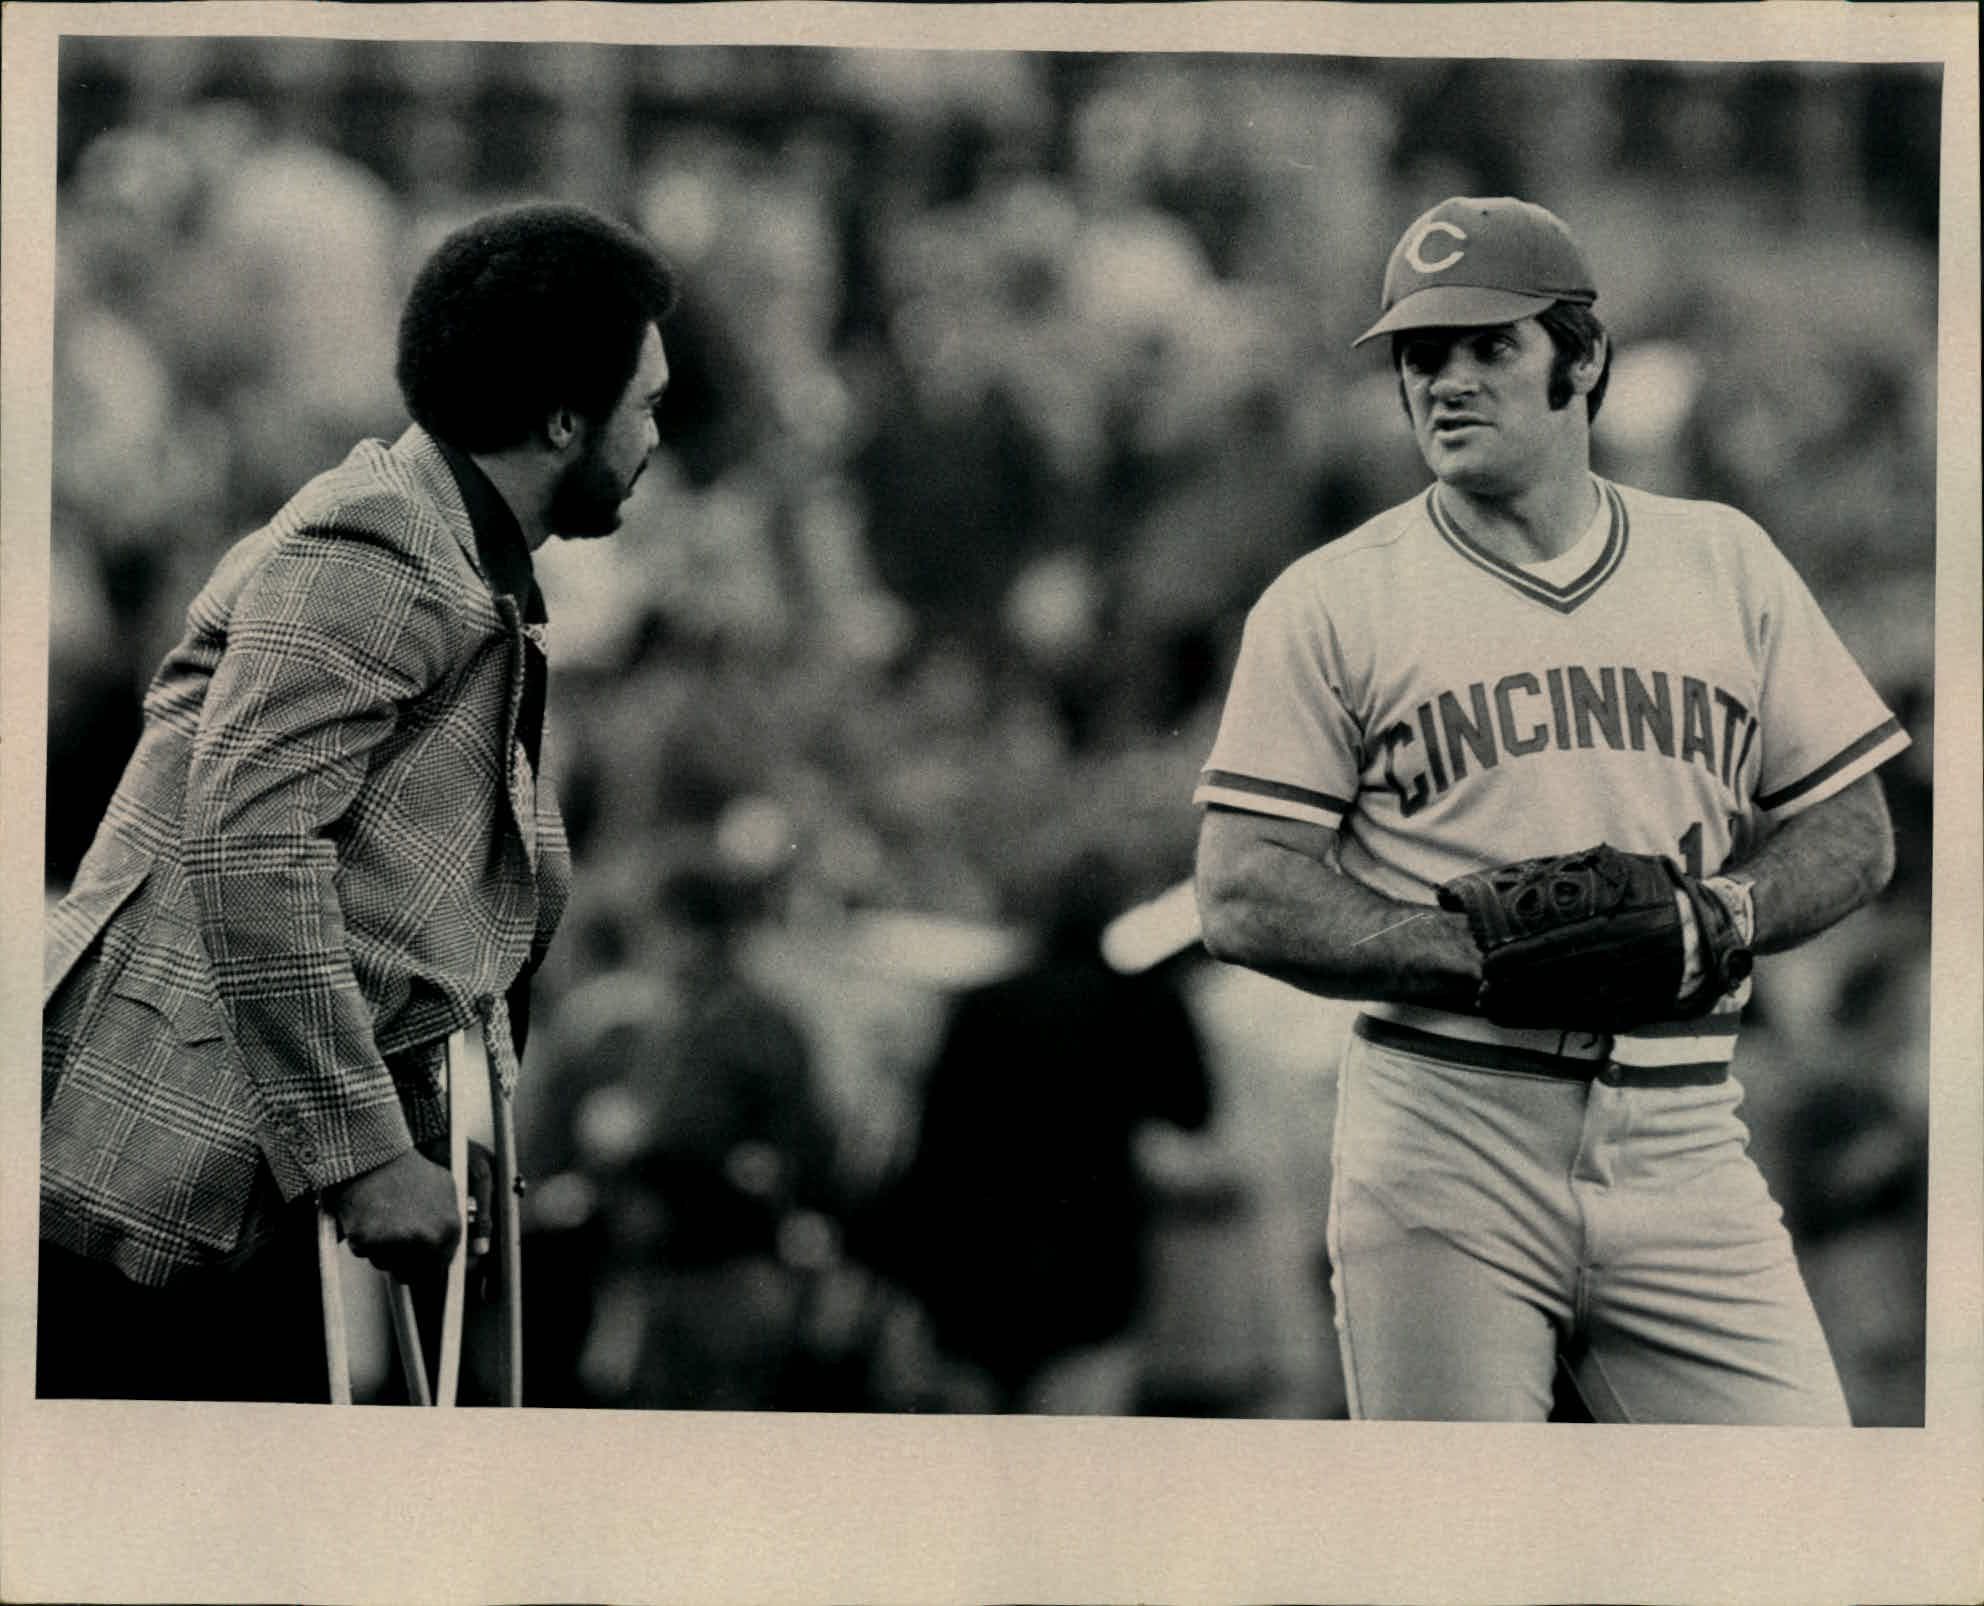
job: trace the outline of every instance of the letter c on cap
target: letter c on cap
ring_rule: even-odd
[[[1460,241],[1467,241],[1466,231],[1454,224],[1443,220],[1434,220],[1423,226],[1408,244],[1405,260],[1417,271],[1426,274],[1433,274],[1449,268],[1461,260],[1465,249],[1457,248],[1436,259],[1429,260],[1422,253],[1427,237],[1436,231],[1443,232]]]

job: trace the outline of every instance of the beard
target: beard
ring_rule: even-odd
[[[590,447],[568,465],[552,489],[546,520],[551,533],[567,538],[585,538],[612,535],[621,525],[621,508],[633,488],[633,480],[623,483],[602,455]]]

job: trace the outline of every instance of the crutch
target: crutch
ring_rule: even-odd
[[[447,1040],[446,1057],[450,1173],[463,1230],[446,1270],[437,1375],[430,1390],[411,1288],[398,1278],[386,1277],[389,1313],[411,1404],[453,1407],[458,1389],[464,1323],[469,1225],[467,1062],[472,1057],[466,1033],[457,1032]],[[494,1157],[491,1204],[499,1239],[499,1274],[503,1295],[498,1390],[501,1405],[522,1405],[521,1239],[520,1196],[513,1108],[493,1062],[488,1063],[488,1077]],[[334,1404],[351,1405],[350,1360],[336,1222],[331,1210],[320,1209],[318,1220],[318,1259],[331,1398]]]

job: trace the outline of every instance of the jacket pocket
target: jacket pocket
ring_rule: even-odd
[[[213,998],[210,977],[187,970],[183,956],[169,955],[161,958],[157,950],[146,947],[135,953],[110,987],[114,997],[144,1005],[158,1016],[170,1041],[191,1045],[214,1042],[224,1036],[219,1009]]]
[[[171,1040],[188,1044],[212,1042],[224,1034],[211,968],[184,877],[162,866],[142,914],[133,911],[140,932],[110,982],[110,991],[117,997],[146,1005],[171,1024]]]
[[[263,1162],[255,1120],[234,1060],[208,1008],[182,1007],[178,1021],[136,993],[148,989],[127,972],[100,1007],[87,1039],[79,1043],[42,1119],[43,1227],[76,1251],[110,1261],[141,1281],[156,1283],[180,1269],[224,1257],[240,1243]]]

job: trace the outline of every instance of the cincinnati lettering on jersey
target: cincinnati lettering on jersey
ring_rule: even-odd
[[[1683,763],[1698,763],[1728,786],[1750,752],[1759,725],[1755,716],[1736,696],[1697,677],[1623,667],[1586,668],[1574,665],[1546,669],[1541,675],[1522,670],[1420,702],[1412,715],[1381,732],[1385,779],[1408,817],[1479,769],[1494,769],[1504,756],[1519,758],[1550,749],[1652,750]]]

